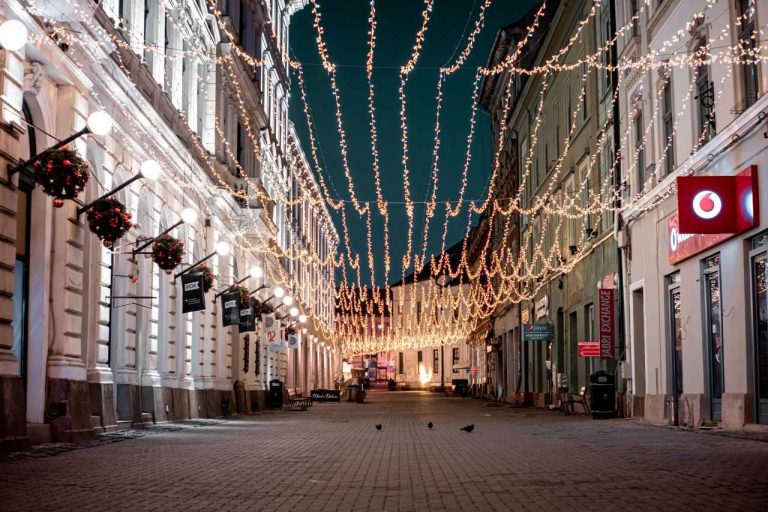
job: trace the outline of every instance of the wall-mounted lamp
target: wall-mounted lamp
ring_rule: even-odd
[[[225,256],[229,254],[230,250],[230,245],[224,241],[220,241],[216,243],[215,251],[194,263],[174,276],[174,279],[177,279],[182,276],[189,272],[204,262],[216,255]]]
[[[77,209],[77,215],[79,216],[83,213],[91,208],[97,202],[113,195],[120,191],[139,179],[144,178],[151,181],[157,180],[162,172],[160,165],[155,160],[147,160],[141,164],[139,172],[137,174],[126,181],[93,201]],[[195,211],[195,219],[197,215]]]
[[[191,208],[184,208],[180,215],[180,220],[154,237],[149,239],[132,251],[134,255],[139,253],[161,237],[167,234],[174,229],[182,224],[192,225],[197,221],[198,217],[197,211]]]
[[[65,146],[71,142],[86,134],[91,133],[98,136],[102,136],[106,135],[111,131],[113,122],[110,116],[103,109],[92,113],[88,116],[85,127],[72,135],[62,140],[25,161],[14,166],[8,165],[8,176],[9,178],[23,169],[33,164],[39,160],[47,153]]]

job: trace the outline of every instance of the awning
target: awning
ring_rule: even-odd
[[[458,363],[453,365],[453,370],[467,370],[471,369],[471,365],[467,363]]]

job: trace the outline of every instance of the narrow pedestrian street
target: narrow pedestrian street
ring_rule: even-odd
[[[758,510],[768,494],[768,443],[701,432],[688,432],[641,425],[631,420],[597,420],[542,410],[486,406],[486,402],[423,392],[390,392],[374,390],[364,403],[316,403],[305,412],[273,411],[230,419],[217,424],[168,432],[45,456],[45,452],[0,459],[0,508],[7,511],[86,510],[458,510]],[[459,430],[468,423],[477,427],[470,434]]]

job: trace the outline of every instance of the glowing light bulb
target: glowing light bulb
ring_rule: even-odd
[[[98,136],[104,136],[110,133],[113,125],[113,119],[103,110],[97,110],[89,115],[86,122],[88,128],[90,132]]]
[[[291,296],[287,295],[283,297],[282,301],[285,306],[291,306],[293,303],[293,299]]]
[[[249,273],[250,277],[257,278],[257,279],[263,276],[263,271],[262,267],[258,265],[253,265],[250,269]]]
[[[154,160],[146,160],[141,164],[140,171],[143,177],[148,180],[153,181],[159,178],[162,172],[162,168],[158,162]]]
[[[216,253],[221,256],[227,256],[230,252],[230,248],[231,250],[229,243],[228,243],[224,241],[219,241],[216,245]]]
[[[278,286],[273,291],[274,296],[279,299],[283,298],[285,294],[285,290],[282,287]]]
[[[298,308],[294,307],[293,307],[289,310],[289,314],[293,317],[295,318],[296,317],[299,315],[299,311]]]
[[[304,324],[305,323],[307,322],[307,316],[304,314],[300,314],[298,318],[300,323]]]
[[[26,27],[19,20],[7,20],[0,25],[0,44],[5,49],[11,51],[18,51],[24,47],[26,43],[28,35]]]
[[[192,208],[184,208],[181,212],[180,217],[184,223],[190,225],[195,223],[198,219],[198,214],[196,210]]]

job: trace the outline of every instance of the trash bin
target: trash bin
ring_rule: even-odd
[[[283,383],[278,379],[274,379],[269,382],[269,386],[268,405],[271,408],[278,408],[282,407],[283,403]]]
[[[347,401],[349,402],[356,401],[357,399],[357,394],[362,391],[360,385],[348,385],[347,387],[349,395]]]
[[[590,389],[592,418],[607,418],[616,416],[616,394],[615,379],[614,375],[604,371],[598,371],[590,374]]]

